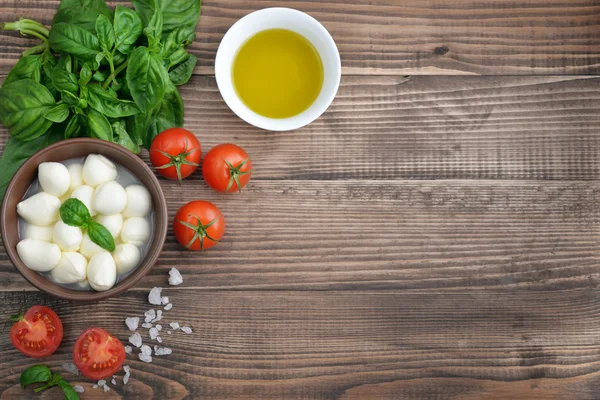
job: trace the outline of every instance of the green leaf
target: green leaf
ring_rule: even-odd
[[[49,39],[49,43],[54,51],[64,53],[69,53],[85,61],[93,61],[96,55],[101,50],[98,38],[88,31],[76,25],[62,22],[53,26],[50,32]]]
[[[92,73],[90,68],[87,63],[85,64],[84,64],[80,72],[79,82],[78,80],[79,85],[84,87],[89,83],[92,78]]]
[[[141,111],[147,111],[153,109],[162,99],[166,91],[169,80],[168,72],[165,67],[161,59],[156,54],[150,54],[146,47],[138,47],[131,53],[127,70],[127,83],[133,98]]]
[[[89,106],[110,118],[120,118],[135,115],[141,112],[135,103],[131,101],[117,99],[108,92],[97,85],[90,85],[90,90],[88,100]]]
[[[112,20],[112,12],[103,0],[63,0],[60,5],[57,13],[55,16],[52,24],[55,25],[59,23],[70,23],[78,26],[92,33],[95,33],[95,24],[97,16],[101,14]]]
[[[9,130],[10,134],[17,139],[26,141],[34,139],[44,134],[52,124],[52,122],[44,118],[45,114],[56,105],[56,101],[48,89],[41,84],[29,79],[25,79],[18,81],[3,85],[0,89],[0,122]]]
[[[112,127],[107,119],[104,115],[92,108],[88,112],[88,124],[90,135],[91,137],[100,139],[108,141],[112,141],[113,137]]]
[[[47,382],[52,379],[52,374],[50,370],[47,366],[43,365],[35,365],[30,367],[23,371],[20,377],[20,382],[21,388],[31,384],[36,383]]]
[[[115,46],[116,49],[123,54],[127,54],[131,51],[133,46],[141,34],[143,29],[142,21],[137,13],[129,8],[118,5],[115,10],[114,21],[113,20],[114,30],[116,35]]]
[[[51,78],[54,87],[58,90],[62,92],[69,92],[75,94],[78,92],[79,86],[77,76],[73,73],[63,69],[56,68],[52,71]]]
[[[97,17],[95,25],[96,34],[100,44],[101,48],[105,51],[111,51],[115,43],[115,32],[112,23],[105,15],[101,14]]]
[[[63,380],[57,383],[62,388],[65,395],[65,400],[78,400],[80,399],[77,393],[71,385],[67,382]]]
[[[178,0],[132,0],[134,7],[139,14],[145,26],[147,26],[153,15],[156,8],[159,7],[162,9],[163,21],[163,32],[168,33],[182,26],[185,26],[194,30],[198,22],[200,14],[201,0],[190,0],[186,1]]]
[[[176,66],[169,72],[169,76],[172,83],[177,86],[182,85],[188,82],[192,75],[195,67],[197,63],[197,57],[191,54],[188,59],[182,63]]]
[[[140,151],[139,146],[135,143],[126,130],[126,123],[122,120],[113,122],[112,124],[114,136],[114,142],[126,148],[137,155]]]
[[[81,100],[75,95],[67,91],[63,91],[61,94],[61,99],[66,103],[71,106],[79,106]]]
[[[63,103],[53,108],[46,113],[44,117],[49,120],[56,123],[60,123],[64,121],[68,118],[69,114],[69,105]]]
[[[88,226],[87,232],[92,242],[96,244],[106,250],[111,252],[115,250],[115,244],[114,239],[111,233],[102,225],[96,222],[91,222]]]
[[[42,59],[42,55],[29,55],[21,58],[8,74],[3,84],[4,85],[10,84],[10,83],[24,79],[30,79],[35,81],[39,83],[41,79]]]
[[[81,200],[74,198],[70,198],[65,201],[62,205],[59,210],[62,221],[66,224],[70,226],[79,227],[86,227],[91,220],[90,212],[86,206]]]
[[[74,138],[82,136],[85,133],[87,125],[87,117],[82,114],[74,114],[71,118],[64,132],[64,139]]]
[[[103,82],[107,79],[108,75],[98,70],[98,71],[95,72],[92,77],[94,81],[99,82]]]
[[[172,85],[161,102],[153,112],[146,128],[146,131],[144,139],[144,146],[149,149],[155,137],[166,129],[183,126],[184,107],[182,99],[177,89]]]

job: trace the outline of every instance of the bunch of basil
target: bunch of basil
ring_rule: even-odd
[[[148,148],[156,135],[165,129],[183,125],[183,102],[176,87],[189,81],[197,61],[185,48],[195,40],[195,30],[200,14],[200,0],[131,0],[135,10],[121,6],[111,10],[103,0],[62,0],[50,30],[36,21],[25,19],[0,25],[5,30],[15,30],[24,35],[41,39],[42,43],[25,51],[0,88],[0,121],[11,133],[0,162],[0,200],[13,174],[25,160],[43,147],[60,140],[77,137],[94,137],[119,144],[138,154],[141,146]]]

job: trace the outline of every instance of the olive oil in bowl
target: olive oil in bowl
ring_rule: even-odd
[[[262,116],[275,119],[285,119],[301,114],[313,104],[319,95],[323,86],[324,73],[322,61],[319,54],[311,42],[298,33],[285,29],[267,29],[254,35],[243,44],[235,57],[232,68],[232,79],[235,90],[242,101],[253,111]]]

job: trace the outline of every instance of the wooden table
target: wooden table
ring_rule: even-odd
[[[91,325],[103,327],[126,341],[129,334],[123,320],[148,310],[147,293],[153,286],[162,286],[174,304],[162,324],[175,321],[194,327],[191,336],[178,333],[164,338],[174,354],[146,364],[129,355],[133,378],[126,387],[120,383],[107,394],[91,388],[92,383],[65,373],[66,377],[85,386],[84,398],[169,399],[479,399],[600,399],[600,84],[600,3],[596,0],[461,0],[285,1],[263,0],[205,0],[196,43],[190,49],[201,60],[192,81],[181,89],[186,109],[186,127],[197,134],[206,150],[219,143],[236,142],[252,155],[256,172],[244,195],[221,196],[211,192],[197,173],[183,185],[162,180],[171,216],[184,202],[202,198],[216,203],[227,217],[227,234],[222,244],[204,253],[184,252],[175,242],[171,230],[159,262],[139,286],[120,297],[94,304],[74,304],[41,295],[19,276],[0,247],[1,319],[24,304],[44,303],[55,309],[64,321],[66,335],[60,350],[44,362],[60,372],[80,331]],[[296,8],[315,16],[329,29],[340,48],[344,74],[339,94],[328,112],[308,127],[291,133],[265,132],[243,123],[225,105],[215,86],[213,63],[219,40],[234,21],[256,9],[283,5]],[[0,336],[0,389],[3,399],[32,399],[31,392],[18,388],[19,373],[37,361],[23,357],[11,346],[6,329]],[[9,21],[25,15],[49,25],[59,1],[39,0],[0,0],[0,16]],[[0,74],[2,80],[31,41],[14,34],[0,34]],[[169,288],[167,271],[175,265],[184,275],[184,285]],[[7,140],[7,130],[0,130],[0,149]],[[50,392],[38,398],[60,398],[60,392]]]

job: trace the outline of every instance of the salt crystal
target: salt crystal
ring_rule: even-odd
[[[92,387],[94,388],[92,389],[97,389],[99,386],[96,384],[95,383]]]
[[[146,323],[144,323],[143,322],[142,327],[148,329],[152,328],[152,323],[148,323],[150,322]]]
[[[162,288],[158,287],[154,287],[151,291],[148,296],[148,300],[150,304],[156,305],[160,305],[162,304],[162,300],[161,295]]]
[[[149,333],[151,339],[154,340],[155,340],[158,335],[158,329],[154,327],[152,328],[150,328]]]
[[[106,384],[106,380],[99,380],[97,383],[98,386],[104,386]]]
[[[80,372],[74,363],[70,362],[66,362],[61,364],[64,370],[74,375],[79,375]]]
[[[169,303],[169,297],[165,296],[164,295],[161,299],[162,304],[164,305]]]
[[[75,392],[80,393],[84,393],[85,390],[84,389],[81,385],[75,385],[74,387],[73,385],[73,390],[74,388]],[[97,386],[96,384],[95,386]]]
[[[172,309],[173,305],[174,304],[171,303],[167,304],[164,308],[164,310],[168,311]]]
[[[157,324],[156,327],[157,330],[160,331],[162,330],[162,326]]]
[[[139,317],[128,317],[130,318],[126,318],[125,322],[131,332],[135,331],[138,327],[140,319]]]
[[[134,334],[129,337],[129,343],[130,343],[139,348],[142,344],[142,339],[139,333],[137,332],[134,333]]]
[[[123,371],[124,370],[126,374],[130,373],[130,366],[128,365],[124,365],[123,367]]]
[[[106,392],[110,391],[110,388],[105,384],[103,387],[104,392]]]
[[[150,309],[144,313],[145,317],[145,322],[147,323],[151,322],[155,317],[156,319],[156,312],[154,309]]]
[[[178,323],[179,322],[172,322],[169,324],[173,330],[178,330],[180,327]]]
[[[168,330],[167,332],[170,336],[172,334],[171,330]]]
[[[125,365],[124,364],[123,369],[125,372],[125,374],[123,378],[123,383],[124,385],[128,383],[130,376],[130,367],[129,365]]]
[[[113,385],[117,385],[116,379],[113,378],[111,381],[111,382]]]
[[[145,355],[140,353],[138,356],[140,360],[147,363],[151,363],[152,361],[152,356],[148,355]]]
[[[155,348],[155,355],[158,356],[167,355],[172,354],[172,349],[164,347],[165,348]]]
[[[186,327],[181,327],[181,329],[184,333],[189,334],[193,333],[192,332],[192,329],[190,327],[184,326]]]
[[[162,338],[159,336],[157,336],[156,339],[159,343],[162,343]]]
[[[169,284],[175,286],[180,285],[183,281],[182,275],[180,273],[177,269],[173,267],[169,272]]]
[[[162,315],[163,311],[162,310],[158,310],[157,312],[156,310],[156,318],[155,318],[150,322],[154,323],[160,321],[162,319]]]
[[[151,355],[152,354],[152,350],[150,346],[146,345],[142,345],[140,351],[141,349],[141,354],[147,355]]]
[[[126,354],[131,354],[132,352],[132,347],[128,345],[126,347],[125,345],[125,350]]]

